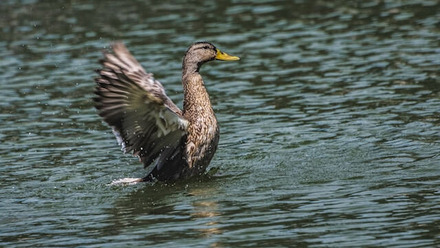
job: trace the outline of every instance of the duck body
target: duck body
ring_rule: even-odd
[[[208,42],[199,42],[193,44],[187,51],[183,60],[182,71],[182,81],[184,93],[183,110],[182,112],[167,96],[161,83],[154,79],[153,75],[146,72],[125,47],[122,43],[114,43],[113,48],[113,54],[105,52],[105,58],[101,61],[103,68],[97,71],[99,75],[95,80],[97,84],[94,101],[100,116],[111,126],[116,137],[124,152],[132,153],[137,156],[147,169],[148,173],[145,177],[136,181],[150,181],[156,179],[162,181],[171,181],[203,174],[216,151],[219,139],[219,127],[203,79],[199,72],[202,65],[210,60],[238,60],[238,57],[227,55]]]
[[[217,148],[219,137],[219,128],[218,123],[210,102],[209,97],[200,75],[191,75],[191,78],[183,77],[184,87],[184,108],[183,117],[189,121],[188,135],[186,142],[185,152],[189,176],[203,173],[210,162]]]

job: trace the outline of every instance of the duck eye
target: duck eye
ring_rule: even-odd
[[[204,46],[203,49],[209,49],[211,47],[207,46]]]

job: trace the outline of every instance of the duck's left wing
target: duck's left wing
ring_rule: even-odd
[[[103,68],[97,71],[99,75],[95,80],[97,84],[95,92],[95,107],[99,110],[99,114],[112,128],[124,152],[130,152],[139,157],[146,167],[164,152],[171,153],[184,143],[183,138],[187,133],[188,122],[183,116],[181,111],[167,96],[161,83],[154,79],[153,74],[147,73],[122,43],[114,43],[113,48],[113,53],[104,53],[105,58],[101,62]]]

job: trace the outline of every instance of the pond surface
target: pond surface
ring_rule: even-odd
[[[7,0],[0,3],[0,184],[0,246],[9,247],[329,247],[440,247],[440,2],[427,0],[343,1],[178,1],[67,1]],[[179,107],[183,103],[180,76],[181,59],[188,46],[195,41],[210,41],[226,52],[242,57],[238,63],[212,62],[201,69],[221,127],[221,141],[209,169],[218,169],[212,178],[206,177],[169,185],[158,183],[127,186],[109,186],[113,180],[126,177],[142,177],[146,173],[136,158],[121,152],[110,130],[101,120],[93,107],[94,69],[98,68],[101,52],[116,40],[124,41],[145,68],[164,84],[168,94]]]

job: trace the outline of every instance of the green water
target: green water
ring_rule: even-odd
[[[440,4],[436,1],[225,1],[37,1],[6,0],[0,3],[0,246],[5,247],[436,247],[440,246]],[[218,170],[213,178],[200,178],[172,185],[144,184],[129,186],[108,186],[113,180],[126,177],[142,177],[146,173],[135,157],[122,154],[110,130],[97,115],[92,102],[95,72],[102,52],[114,40],[123,40],[145,68],[164,84],[168,94],[179,107],[183,103],[180,76],[181,59],[188,46],[195,41],[210,41],[224,51],[242,58],[238,63],[211,62],[201,69],[221,127],[220,145],[210,167]]]

